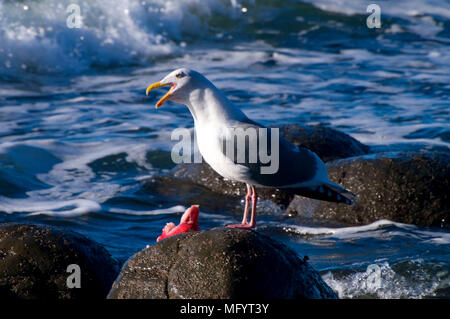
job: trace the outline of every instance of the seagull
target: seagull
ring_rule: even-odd
[[[158,109],[165,101],[170,100],[187,106],[194,120],[195,131],[199,150],[204,160],[219,174],[226,179],[246,183],[247,189],[243,218],[240,224],[229,225],[226,227],[248,229],[256,227],[257,187],[282,188],[292,189],[295,194],[316,199],[352,205],[358,197],[341,186],[329,180],[326,166],[317,154],[302,146],[298,147],[277,134],[279,129],[273,128],[268,128],[251,120],[202,74],[196,71],[185,68],[180,68],[170,73],[160,81],[148,86],[146,94],[155,89],[166,86],[170,86],[169,91],[155,104]],[[251,214],[249,219],[250,202],[251,200]]]

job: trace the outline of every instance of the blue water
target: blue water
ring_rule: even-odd
[[[366,23],[368,2],[363,0],[297,1],[160,0],[154,1],[63,1],[43,0],[39,1],[0,1],[0,222],[22,222],[61,226],[80,232],[101,243],[121,262],[154,241],[165,223],[178,221],[185,207],[197,203],[176,192],[162,195],[144,187],[146,179],[168,172],[173,166],[168,155],[173,145],[169,135],[176,127],[193,127],[193,121],[186,107],[169,102],[157,111],[154,106],[161,92],[145,97],[145,88],[181,65],[201,71],[251,118],[264,124],[279,125],[288,123],[323,124],[340,130],[371,146],[374,151],[395,150],[430,150],[450,152],[450,3],[445,0],[380,1],[382,28],[368,29]],[[367,226],[338,229],[317,228],[295,225],[279,214],[259,215],[258,231],[273,236],[291,247],[301,255],[308,255],[312,264],[340,297],[417,298],[432,296],[450,297],[450,232],[439,229],[426,229],[381,220]],[[242,202],[233,202],[234,209],[224,206],[221,198],[206,193],[201,200],[200,228],[205,229],[239,221]],[[72,3],[80,4],[82,28],[68,28],[66,8]]]

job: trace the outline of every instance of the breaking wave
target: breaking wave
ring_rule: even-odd
[[[370,264],[365,271],[348,273],[337,272],[335,273],[329,272],[322,276],[328,285],[338,294],[339,298],[370,298],[389,299],[422,298],[439,297],[440,290],[448,289],[450,281],[450,274],[446,265],[437,263],[435,264],[428,263],[421,259],[406,261],[391,265],[387,261]]]
[[[195,47],[233,43],[262,41],[280,47],[301,47],[329,51],[339,42],[337,49],[352,46],[348,41],[349,35],[360,39],[371,38],[369,30],[365,26],[367,4],[361,0],[351,1],[343,7],[339,1],[315,1],[311,3],[294,0],[281,2],[273,0],[256,1],[230,0],[131,0],[87,1],[65,0],[19,1],[1,1],[0,6],[0,40],[2,44],[0,51],[0,74],[4,77],[20,74],[80,74],[89,70],[148,65],[158,60],[186,54],[192,49],[191,44],[196,43]],[[382,4],[383,14],[389,15],[381,33],[414,33],[426,38],[434,38],[445,29],[444,21],[450,14],[450,8],[441,2],[439,11],[425,1],[415,0],[413,11],[408,1],[405,6]],[[67,9],[72,3],[80,7],[80,28],[68,28],[68,21],[74,12]],[[329,39],[330,31],[335,34],[334,40]]]

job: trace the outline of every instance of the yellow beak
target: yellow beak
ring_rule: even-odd
[[[170,94],[175,86],[171,83],[164,83],[156,82],[148,87],[146,90],[146,95],[148,95],[151,90],[165,86],[172,85],[172,88],[157,102],[155,107],[158,108],[170,97]]]

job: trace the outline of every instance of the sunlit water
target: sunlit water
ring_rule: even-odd
[[[449,153],[450,139],[449,101],[450,85],[450,4],[446,1],[378,1],[382,11],[382,29],[367,29],[366,2],[361,0],[341,1],[257,1],[169,1],[47,1],[3,1],[0,7],[0,221],[35,223],[62,226],[82,233],[104,245],[121,262],[154,241],[167,221],[177,222],[187,203],[178,196],[161,196],[143,190],[143,182],[150,177],[166,173],[173,166],[168,155],[173,145],[169,135],[176,127],[193,127],[193,121],[186,107],[169,102],[158,111],[153,107],[161,91],[145,97],[145,88],[177,67],[190,67],[203,73],[251,118],[264,124],[277,125],[290,123],[327,125],[347,133],[376,150],[432,150]],[[258,231],[271,235],[294,249],[300,256],[309,255],[311,263],[341,298],[418,298],[432,296],[450,297],[450,232],[439,229],[422,229],[415,226],[382,221],[366,226],[338,229],[298,226],[279,214],[259,216]],[[238,221],[240,214],[213,203],[201,206],[200,227],[206,229]],[[79,29],[68,29],[66,8],[71,3],[79,3],[84,25]]]

